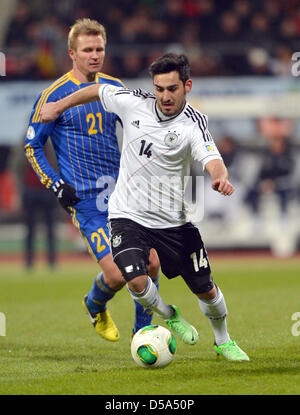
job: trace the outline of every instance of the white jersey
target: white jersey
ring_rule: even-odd
[[[128,218],[146,227],[155,228],[168,228],[182,225],[187,222],[187,211],[184,200],[184,189],[189,176],[191,162],[196,160],[202,163],[203,168],[208,161],[215,159],[222,159],[218,150],[207,128],[207,117],[187,103],[181,112],[177,116],[165,118],[157,109],[155,96],[150,93],[140,90],[131,90],[106,84],[99,87],[99,96],[105,111],[117,113],[123,124],[123,142],[121,155],[119,176],[114,191],[110,197],[108,206],[109,218]]]

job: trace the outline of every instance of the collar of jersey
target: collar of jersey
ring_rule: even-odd
[[[181,111],[177,114],[171,117],[169,117],[165,115],[158,109],[157,105],[157,101],[155,99],[154,104],[154,109],[157,119],[159,123],[167,122],[173,120],[181,115],[184,110],[185,110],[187,103],[185,103],[185,104]]]
[[[96,77],[94,82],[89,83],[84,83],[80,81],[73,77],[71,72],[72,71],[68,72],[68,77],[70,81],[71,81],[77,85],[87,85],[91,84],[95,82],[98,83],[99,83],[99,73],[96,74]]]

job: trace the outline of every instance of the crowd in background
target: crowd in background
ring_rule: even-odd
[[[70,69],[70,60],[67,55],[66,36],[70,27],[77,18],[92,17],[101,22],[107,28],[108,42],[106,61],[104,70],[111,75],[126,79],[147,76],[147,67],[152,60],[166,51],[181,51],[187,54],[190,60],[193,76],[236,76],[249,75],[290,76],[291,54],[300,47],[300,0],[158,0],[111,0],[107,2],[96,0],[54,0],[50,2],[41,2],[37,0],[19,0],[17,6],[9,24],[5,38],[4,48],[7,58],[7,79],[46,79],[55,78]]]

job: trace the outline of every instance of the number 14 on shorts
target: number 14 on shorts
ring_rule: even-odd
[[[198,261],[196,252],[193,252],[190,256],[190,257],[193,261],[195,272],[197,272],[201,269],[199,268],[207,268],[208,266],[208,261],[206,257],[204,255],[204,250],[205,249],[201,248],[199,254],[199,263]]]

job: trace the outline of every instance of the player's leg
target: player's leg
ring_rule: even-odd
[[[99,263],[101,270],[94,279],[90,293],[83,298],[83,305],[89,316],[97,334],[110,341],[116,341],[120,337],[119,332],[108,311],[106,305],[107,301],[111,300],[117,291],[125,285],[125,281],[112,259],[110,251],[107,224],[107,215],[99,212],[96,207],[96,201],[93,199],[79,202],[76,206],[70,209],[70,215],[73,223],[79,230],[83,238],[92,257]]]
[[[158,292],[155,285],[150,277],[146,274],[134,276],[132,273],[126,273],[127,285],[128,290],[134,300],[136,301],[144,307],[149,308],[158,314],[158,316],[166,320],[170,318],[173,313],[171,307],[165,304]],[[122,256],[118,259],[118,263],[123,269],[124,260]],[[144,261],[137,257],[137,264],[140,263],[139,269],[143,265]]]
[[[167,305],[160,296],[155,285],[152,280],[148,275],[147,263],[149,255],[149,248],[147,244],[147,231],[144,227],[129,220],[123,219],[113,219],[111,222],[111,229],[112,251],[113,257],[121,272],[127,282],[127,287],[131,297],[145,308],[149,308],[158,314],[158,316],[166,321],[167,325],[187,344],[195,344],[198,338],[197,333],[189,323],[184,320],[176,306]],[[113,242],[117,235],[122,242],[117,247]]]
[[[110,251],[109,240],[109,234],[107,226],[107,216],[106,212],[100,213],[97,208],[94,200],[80,202],[74,209],[73,207],[71,216],[74,224],[79,228],[91,254],[98,263],[102,271],[94,279],[90,292],[84,299],[84,305],[90,316],[93,324],[97,333],[108,340],[114,341],[119,339],[119,332],[111,317],[106,305],[125,284],[125,282],[119,269],[113,261]],[[137,329],[145,326],[151,324],[153,316],[149,311],[140,306],[135,311],[135,321]],[[156,253],[151,253],[149,267],[153,275],[157,276],[159,267],[159,261]]]
[[[108,301],[112,299],[116,292],[124,286],[125,282],[120,271],[114,262],[110,253],[98,261],[101,268],[102,272],[98,274],[94,280],[92,287],[86,299],[86,305],[90,311],[94,314],[102,313],[106,311],[106,305]],[[142,305],[135,301],[135,312],[134,327],[133,331],[134,333],[141,328],[151,324],[153,317],[153,311],[148,308],[144,308]],[[149,266],[151,273],[157,277],[152,279],[158,290],[158,277],[159,261],[155,257],[155,255],[150,255],[150,262]],[[111,338],[119,338],[119,336],[112,334]],[[96,326],[96,331],[99,332],[99,327]]]
[[[227,328],[226,318],[227,314],[227,309],[224,297],[220,289],[214,283],[210,291],[204,292],[199,292],[196,294],[198,298],[200,308],[202,312],[208,319],[214,334],[215,344],[222,344],[228,342],[230,338]],[[206,287],[202,288],[206,290]],[[201,287],[198,289],[201,290]]]
[[[137,332],[141,328],[151,324],[153,317],[153,311],[149,308],[144,308],[141,304],[134,300],[135,308],[135,318],[134,323],[133,334]],[[158,256],[154,249],[150,249],[149,261],[148,270],[148,274],[151,278],[156,287],[157,291],[159,288],[159,270],[160,264]]]
[[[241,361],[242,360],[249,360],[248,356],[237,346],[235,342],[231,340],[227,328],[226,315],[227,317],[227,309],[225,299],[219,287],[213,281],[211,277],[211,270],[207,253],[200,235],[199,230],[189,226],[183,231],[185,240],[189,241],[192,248],[192,252],[186,252],[185,266],[182,275],[190,289],[195,293],[198,298],[200,308],[202,312],[208,319],[214,334],[214,346],[218,354],[223,354],[229,360]]]
[[[113,261],[111,254],[109,252],[105,257],[100,259],[98,262],[103,272],[96,276],[91,289],[86,300],[86,304],[93,313],[103,313],[106,309],[106,302],[112,299],[116,292],[124,286],[125,282],[119,269]],[[136,301],[134,301],[135,307],[135,313],[133,334],[141,328],[151,324],[153,317],[153,312],[150,308],[145,308]],[[150,251],[148,270],[151,277],[158,290],[158,283],[159,277],[158,273],[159,267],[159,260],[155,250]]]
[[[106,310],[106,306],[107,302],[113,298],[117,291],[119,291],[126,283],[121,274],[118,268],[113,261],[111,253],[109,253],[102,258],[98,262],[102,272],[99,272],[95,278],[91,289],[89,293],[87,302],[90,309],[94,312],[102,312]]]
[[[198,334],[194,327],[189,324],[182,316],[177,306],[171,305],[167,305],[159,294],[154,283],[152,281],[150,277],[144,274],[136,277],[128,281],[127,286],[129,292],[132,298],[146,308],[149,308],[155,312],[160,318],[164,320],[170,329],[186,344],[193,345],[198,341]],[[123,258],[119,258],[121,264]],[[130,278],[129,274],[124,277]]]
[[[214,334],[214,348],[218,355],[223,355],[227,360],[234,361],[246,361],[250,360],[246,353],[237,345],[235,341],[231,339],[227,330],[227,321],[226,323],[227,309],[225,299],[219,287],[215,283],[214,287],[209,291],[205,293],[198,293],[197,295],[201,311],[208,319]]]
[[[144,307],[155,311],[160,315],[167,318],[172,314],[172,310],[162,300],[159,295],[155,284],[148,275],[148,271],[157,272],[158,259],[154,250],[150,252],[150,248],[147,244],[146,238],[144,238],[143,229],[140,225],[130,220],[124,219],[114,219],[110,221],[111,245],[113,258],[115,262],[127,283],[127,287],[134,300]],[[148,269],[149,258],[151,263]]]
[[[250,359],[245,352],[237,345],[235,341],[231,339],[227,330],[227,321],[226,323],[227,309],[225,299],[219,287],[215,283],[210,291],[195,294],[198,298],[201,311],[208,319],[214,334],[214,348],[218,355],[223,355],[227,360],[234,361],[247,361]]]
[[[125,281],[122,276],[118,268],[113,261],[111,254],[110,252],[98,261],[102,271],[94,279],[90,292],[84,299],[86,307],[90,315],[95,321],[94,325],[96,332],[107,340],[114,341],[118,340],[120,337],[119,332],[107,309],[107,302],[111,300],[117,292],[125,285]]]

